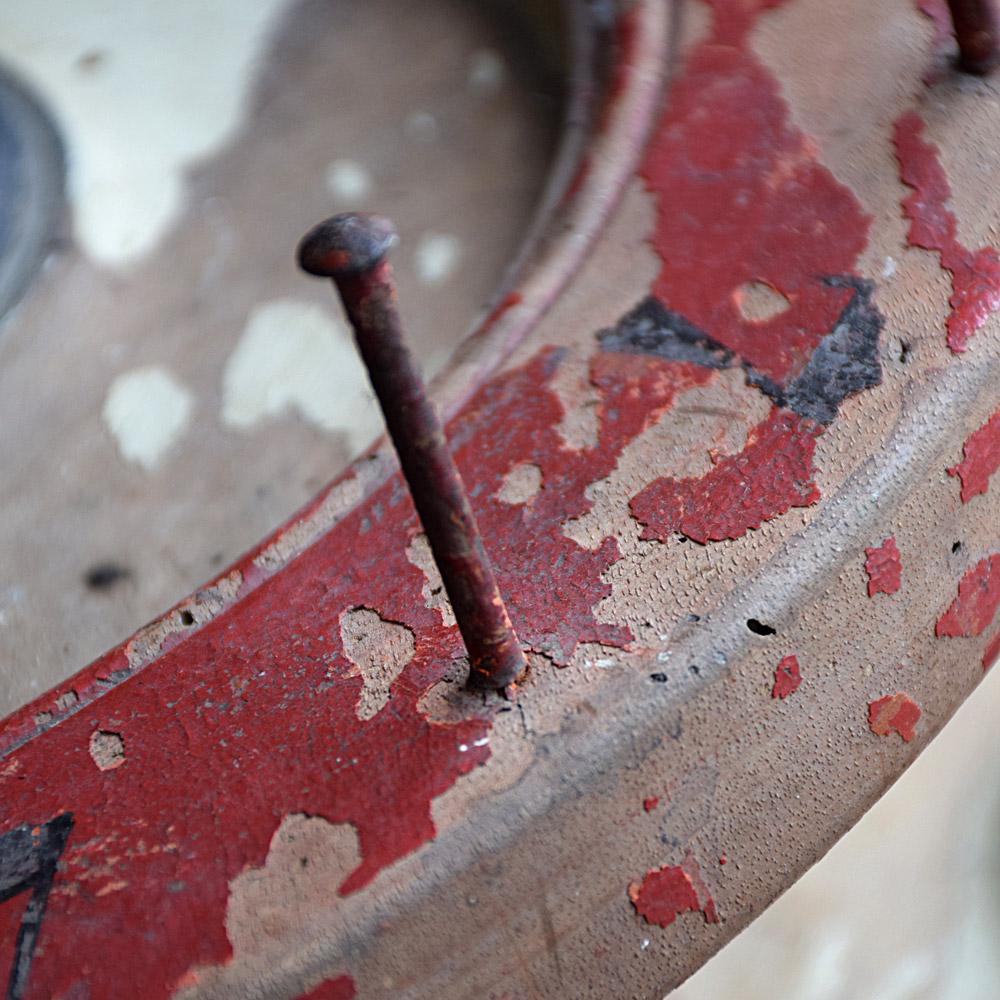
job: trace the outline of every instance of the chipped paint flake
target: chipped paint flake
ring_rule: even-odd
[[[870,598],[878,593],[893,594],[899,590],[901,583],[901,557],[894,536],[890,536],[879,546],[865,549],[866,554],[865,571],[868,577],[867,591]]]
[[[947,470],[950,475],[959,478],[961,482],[961,501],[967,504],[973,497],[986,493],[989,487],[991,478],[1000,466],[1000,410],[998,408],[989,421],[968,437],[963,446],[963,461]]]
[[[951,191],[935,146],[923,138],[924,122],[915,111],[909,111],[895,122],[894,139],[901,180],[914,191],[903,200],[903,210],[910,223],[907,239],[911,245],[938,253],[942,267],[951,273],[952,293],[949,299],[951,310],[947,320],[947,344],[954,353],[964,353],[972,336],[1000,305],[1000,255],[992,246],[970,251],[958,241],[956,219],[948,207]]]
[[[998,630],[988,642],[982,657],[982,666],[984,671],[989,670],[1000,656],[1000,630]]]
[[[634,882],[628,886],[628,894],[638,914],[649,923],[665,928],[686,912],[701,912],[706,923],[719,923],[719,917],[713,900],[701,876],[699,866],[692,855],[688,854],[680,866],[666,865],[648,872],[641,882]]]
[[[891,732],[897,732],[905,742],[910,742],[915,737],[915,727],[921,715],[921,710],[915,701],[906,693],[898,692],[873,701],[869,704],[868,723],[872,732],[879,736],[887,736]]]
[[[667,477],[658,479],[632,499],[630,506],[633,516],[646,527],[641,538],[666,541],[676,532],[700,543],[738,538],[794,507],[807,507],[819,499],[819,491],[813,480],[813,455],[820,428],[812,422],[786,410],[774,408],[769,416],[750,431],[744,451],[719,460],[714,469],[701,478],[677,480]]]
[[[1000,602],[1000,552],[982,560],[966,572],[959,583],[957,596],[948,609],[937,622],[935,632],[938,637],[978,636],[986,630],[993,620]]]
[[[110,386],[102,411],[105,424],[112,435],[123,458],[148,470],[153,470],[180,439],[190,422],[195,402],[191,392],[168,371],[160,366],[148,366],[134,369],[118,376]]]
[[[643,799],[643,808],[646,813],[649,813],[656,809],[659,804],[660,800],[658,796],[651,796]]]
[[[802,678],[799,664],[796,655],[788,655],[781,660],[774,671],[774,684],[772,690],[772,698],[784,699],[795,692],[800,686]]]

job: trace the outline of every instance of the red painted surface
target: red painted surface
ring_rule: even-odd
[[[356,995],[356,989],[353,979],[348,976],[342,976],[326,981],[302,996],[298,1000],[352,1000]]]
[[[990,669],[1000,655],[1000,630],[998,630],[989,641],[984,651],[982,659],[982,664],[984,671]]]
[[[959,477],[961,482],[961,501],[966,504],[974,497],[987,492],[991,478],[1000,466],[1000,410],[996,411],[988,422],[968,437],[963,446],[963,461],[957,465],[948,469],[950,475]]]
[[[263,865],[273,832],[287,813],[302,811],[356,827],[362,860],[339,889],[344,895],[364,887],[380,870],[435,836],[429,804],[459,777],[487,759],[488,713],[456,724],[431,723],[420,711],[419,700],[463,652],[457,633],[422,603],[423,575],[404,555],[418,528],[407,494],[395,477],[280,572],[245,594],[234,608],[197,630],[180,635],[171,648],[123,683],[113,684],[109,667],[125,659],[119,649],[96,668],[109,686],[101,697],[11,754],[0,778],[1,830],[71,809],[77,819],[45,917],[44,942],[32,969],[29,997],[57,996],[86,984],[91,996],[164,998],[198,966],[225,962],[231,953],[223,924],[230,880],[247,867]],[[600,575],[619,555],[613,538],[586,550],[562,534],[562,523],[591,509],[585,488],[612,471],[623,448],[671,406],[678,392],[710,381],[715,373],[694,366],[635,356],[595,356],[591,377],[600,397],[598,443],[588,450],[568,448],[557,429],[564,412],[549,384],[561,355],[550,349],[484,387],[450,428],[456,456],[524,645],[565,663],[579,641],[625,644],[629,631],[597,622],[592,608],[611,591]],[[368,722],[355,716],[362,684],[341,646],[339,616],[357,605],[368,607],[414,633],[415,655],[392,686],[389,706]],[[543,488],[530,504],[508,505],[496,497],[509,470],[526,461],[542,469]],[[89,757],[89,738],[96,727],[121,733],[127,750],[123,766],[102,773]],[[80,955],[104,955],[109,940],[129,963],[80,961]]]
[[[921,710],[909,695],[899,692],[869,703],[868,724],[873,733],[880,736],[886,736],[893,731],[899,734],[904,741],[909,742],[915,737],[915,727],[921,715]]]
[[[689,875],[680,866],[665,866],[659,869],[648,872],[641,884],[635,883],[629,886],[629,896],[637,912],[648,922],[667,928],[681,913],[700,910],[698,898]]]
[[[821,277],[852,272],[866,241],[870,221],[851,192],[818,161],[816,147],[792,123],[777,80],[755,57],[748,36],[761,11],[779,5],[781,0],[713,0],[714,19],[707,38],[688,53],[683,75],[673,82],[663,124],[652,141],[642,174],[657,197],[657,223],[653,243],[665,262],[652,290],[661,300],[779,384],[800,372],[823,336],[833,329],[851,291],[825,284]],[[755,280],[770,285],[789,299],[789,308],[764,323],[744,320],[736,302],[742,286]]]
[[[799,664],[795,655],[790,655],[783,658],[775,669],[774,678],[774,684],[772,690],[772,698],[778,698],[783,699],[794,693],[800,686],[802,678]]]
[[[132,671],[124,644],[2,726],[0,748],[11,750],[0,773],[0,832],[71,809],[76,821],[50,901],[28,996],[160,999],[231,954],[224,923],[230,880],[248,867],[263,865],[272,835],[286,814],[302,811],[355,826],[362,860],[339,888],[345,894],[362,889],[377,873],[435,836],[430,803],[488,756],[489,713],[454,724],[432,722],[420,711],[420,700],[463,653],[457,633],[422,603],[423,576],[404,555],[419,526],[398,476],[344,517],[291,563],[271,576],[245,558],[238,603],[201,628],[177,633],[150,664]],[[658,203],[654,245],[665,259],[653,292],[777,383],[798,375],[851,298],[850,288],[827,285],[823,276],[850,274],[866,241],[869,221],[852,195],[818,162],[813,145],[791,122],[776,79],[753,55],[748,35],[759,14],[780,0],[716,0],[709,37],[691,51],[642,171]],[[710,369],[649,357],[597,354],[590,375],[598,394],[599,439],[593,448],[569,448],[557,429],[564,412],[549,384],[561,358],[549,349],[482,388],[448,430],[517,631],[527,648],[565,664],[579,642],[626,645],[629,630],[597,621],[594,609],[611,591],[601,577],[620,555],[613,537],[588,550],[564,536],[563,525],[591,509],[586,487],[612,473],[624,448],[672,407],[678,394],[716,378]],[[701,480],[660,479],[632,501],[637,518],[645,507],[649,538],[676,530],[701,541],[735,538],[792,508],[817,502],[812,460],[820,426],[778,407],[751,433],[743,453],[723,458]],[[355,716],[362,683],[340,644],[340,615],[360,605],[412,630],[416,654],[393,684],[389,705],[367,722]],[[695,860],[648,873],[632,898],[639,912],[665,927],[681,912],[698,909],[709,923],[720,919]],[[765,281],[788,297],[789,309],[765,323],[745,321],[737,306],[748,281]],[[506,504],[497,497],[507,473],[523,462],[542,470],[542,489],[528,504]],[[98,727],[123,734],[127,755],[121,767],[101,773],[88,755],[89,735]],[[76,710],[57,713],[58,724],[37,738],[35,717],[71,689],[80,699]],[[319,988],[354,990],[344,975]]]
[[[655,796],[644,798],[643,803],[643,807],[645,812],[649,813],[656,809],[660,801],[659,797]]]
[[[1000,604],[1000,552],[982,560],[966,572],[959,583],[957,597],[936,624],[936,636],[943,637],[976,636],[982,634],[990,625]]]
[[[672,924],[677,917],[686,912],[700,911],[707,923],[718,923],[719,919],[715,904],[701,876],[699,867],[690,852],[681,864],[676,866],[668,865],[649,871],[642,881],[630,884],[628,894],[636,910],[647,922],[664,928]]]
[[[938,252],[942,266],[952,274],[951,311],[947,320],[947,342],[952,351],[958,353],[965,351],[972,335],[1000,305],[1000,255],[992,246],[970,251],[958,241],[955,215],[948,207],[951,191],[935,146],[923,138],[924,122],[914,110],[902,116],[895,124],[894,139],[901,180],[914,191],[903,202],[904,213],[910,221],[908,240],[911,245]]]
[[[901,563],[900,554],[894,536],[890,536],[880,546],[865,549],[866,555],[865,570],[868,577],[868,596],[873,597],[876,593],[894,594],[899,590],[901,583]]]
[[[656,480],[629,503],[633,516],[646,527],[641,538],[665,541],[675,532],[701,543],[737,538],[795,507],[807,506],[818,501],[820,493],[813,480],[813,458],[816,438],[822,429],[811,421],[776,407],[766,419],[749,432],[746,446],[742,452],[721,459],[712,470],[700,478],[678,480],[666,477]]]

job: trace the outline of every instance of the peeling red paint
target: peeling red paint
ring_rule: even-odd
[[[680,866],[665,866],[647,873],[641,884],[634,883],[629,886],[629,895],[636,910],[647,922],[667,928],[681,913],[700,910],[699,900],[689,875]]]
[[[795,507],[804,507],[816,502],[821,494],[813,481],[813,460],[816,438],[822,429],[811,421],[775,407],[767,418],[750,431],[745,448],[740,453],[720,459],[714,468],[703,477],[678,480],[667,477],[656,480],[632,499],[630,506],[633,516],[646,527],[641,538],[666,541],[672,533],[678,532],[699,543],[737,538]]]
[[[419,712],[419,701],[463,653],[458,633],[422,602],[423,575],[404,554],[419,528],[404,486],[395,476],[283,569],[248,591],[234,607],[189,633],[143,668],[11,755],[15,767],[0,774],[1,830],[71,809],[76,820],[46,912],[44,945],[33,964],[29,997],[62,996],[81,982],[74,955],[99,953],[109,939],[133,958],[125,969],[113,961],[89,966],[85,982],[92,996],[162,998],[193,969],[226,961],[231,954],[224,921],[230,881],[247,867],[263,865],[272,834],[287,813],[300,811],[356,827],[362,861],[339,888],[343,895],[364,888],[379,871],[435,836],[430,803],[488,757],[489,714],[452,724],[431,722]],[[565,412],[549,383],[560,362],[560,351],[546,350],[482,388],[448,430],[519,635],[527,647],[565,663],[579,641],[622,645],[631,638],[627,629],[597,622],[593,607],[611,591],[600,575],[619,557],[616,541],[608,537],[593,552],[566,538],[561,525],[591,509],[586,487],[611,473],[623,448],[672,406],[677,394],[716,377],[698,366],[634,356],[595,356],[590,376],[599,395],[597,444],[588,449],[569,448],[557,430]],[[355,715],[362,683],[343,650],[339,620],[345,609],[365,606],[413,631],[415,655],[393,683],[389,705],[368,721]],[[505,504],[495,496],[512,467],[527,461],[542,470],[542,488],[530,504]],[[128,766],[104,772],[94,767],[88,748],[95,727],[119,732],[128,747]],[[115,651],[102,661],[104,676],[121,655]],[[385,747],[392,747],[392,767],[385,766]]]
[[[802,679],[799,664],[796,655],[790,655],[783,658],[775,669],[774,678],[774,684],[772,690],[772,698],[778,698],[783,699],[794,693],[800,686]]]
[[[354,1000],[356,993],[355,983],[351,977],[346,975],[325,981],[315,988],[302,996],[298,1000]]]
[[[728,861],[727,855],[725,853],[719,857],[719,864],[722,866],[726,865]]]
[[[982,661],[982,666],[984,671],[990,669],[1000,655],[1000,630],[998,630],[988,642],[983,654]]]
[[[901,583],[901,557],[894,536],[890,536],[880,546],[865,549],[866,554],[865,571],[868,576],[868,596],[873,597],[876,593],[894,594],[899,590]]]
[[[869,704],[868,723],[873,733],[880,736],[885,736],[894,731],[898,733],[904,741],[909,742],[914,738],[916,724],[921,715],[921,709],[909,695],[900,692],[885,696]]]
[[[681,864],[676,866],[666,865],[648,872],[641,882],[634,882],[628,886],[628,894],[638,914],[648,922],[666,928],[682,913],[701,911],[706,923],[719,923],[719,918],[715,904],[701,876],[699,866],[690,852]]]
[[[953,352],[960,353],[966,350],[971,337],[1000,305],[1000,255],[992,246],[971,251],[958,241],[956,220],[953,212],[947,207],[951,192],[935,146],[923,138],[924,122],[914,110],[899,117],[894,128],[894,139],[901,180],[914,191],[903,202],[904,213],[910,221],[908,240],[911,245],[938,253],[942,267],[950,272],[952,279],[951,310],[947,320],[947,343]]]
[[[664,122],[651,143],[642,173],[658,198],[656,231],[651,241],[665,262],[652,291],[667,305],[778,384],[799,374],[824,335],[831,331],[851,296],[850,289],[826,285],[821,276],[851,273],[866,242],[870,222],[853,194],[818,161],[816,147],[792,122],[775,76],[754,56],[748,35],[760,13],[779,2],[713,0],[714,22],[707,38],[687,55],[683,75],[673,82]],[[744,320],[738,305],[740,291],[750,282],[762,282],[781,292],[790,307],[762,323]]]
[[[988,628],[993,619],[1000,604],[1000,552],[982,560],[966,572],[959,583],[957,596],[948,609],[937,622],[935,632],[940,637],[978,636]]]
[[[658,796],[652,796],[644,799],[643,802],[643,807],[645,812],[649,813],[656,809],[659,804],[660,800]]]
[[[966,504],[975,496],[986,493],[989,487],[991,478],[1000,466],[1000,408],[993,415],[990,420],[967,438],[963,447],[963,461],[947,470],[950,475],[961,479],[961,501]]]

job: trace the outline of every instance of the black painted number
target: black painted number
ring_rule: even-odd
[[[6,1000],[20,1000],[26,992],[31,963],[40,932],[49,894],[55,877],[58,861],[64,849],[73,824],[72,813],[62,813],[42,825],[24,824],[0,836],[0,904],[23,892],[30,892],[31,896],[22,917],[15,947],[14,958],[6,993]]]

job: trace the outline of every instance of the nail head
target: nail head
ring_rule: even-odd
[[[392,223],[382,216],[360,213],[342,213],[329,218],[309,231],[299,244],[297,256],[300,266],[310,274],[332,278],[356,275],[372,269],[382,261],[398,238]]]

